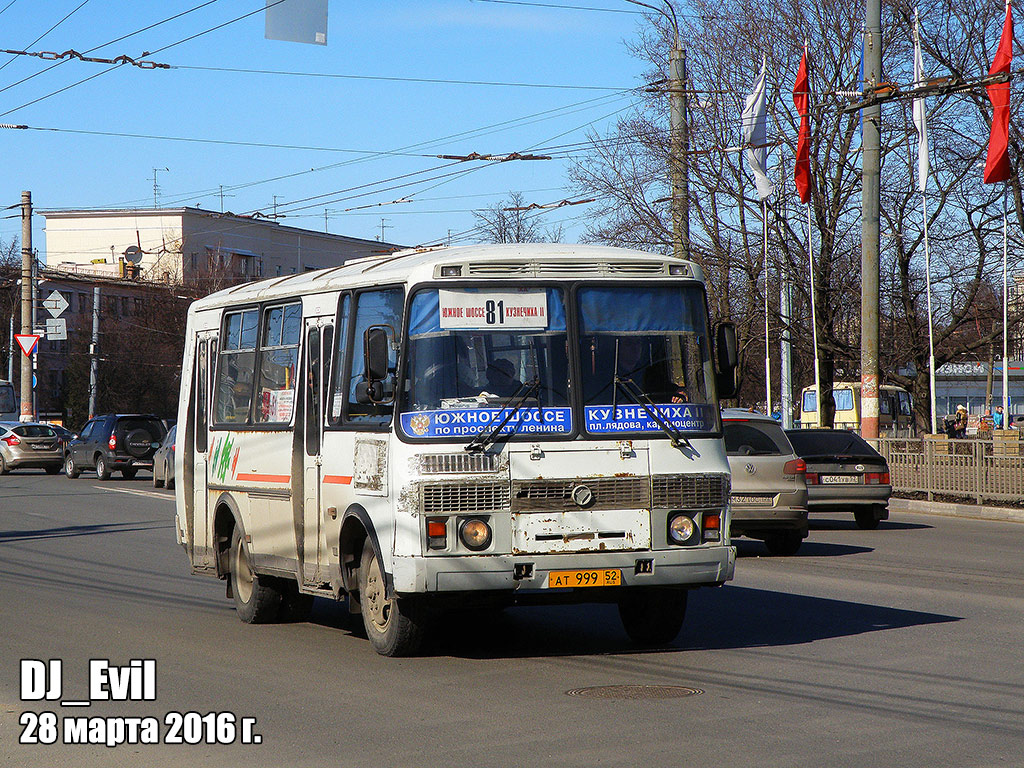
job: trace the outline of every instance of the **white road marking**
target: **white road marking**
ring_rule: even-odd
[[[104,491],[125,493],[129,494],[170,501],[174,501],[174,494],[170,495],[153,491],[147,491],[132,489],[115,488],[104,486],[91,486]]]

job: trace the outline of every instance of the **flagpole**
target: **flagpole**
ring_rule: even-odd
[[[816,309],[814,276],[812,226],[812,203],[808,203],[807,209],[808,215],[808,247],[809,269],[810,295],[812,322],[812,336],[814,359],[814,376],[816,396],[816,405],[818,417],[818,427],[824,427],[822,419],[822,406],[823,398],[820,383],[820,373],[816,317]]]
[[[1010,410],[1009,404],[1008,373],[1009,368],[1008,345],[1008,313],[1007,309],[1008,299],[1008,280],[1007,263],[1008,241],[1008,211],[1007,194],[1009,190],[1008,184],[1004,193],[1003,234],[1003,362],[1002,380],[1004,413],[1004,429],[1008,427]]]
[[[926,272],[926,286],[929,340],[929,376],[931,419],[931,434],[937,434],[937,411],[935,369],[931,283],[930,276],[930,249],[928,231],[928,217],[925,194],[922,190],[923,231],[924,237]]]
[[[765,355],[766,395],[766,414],[770,416],[772,412],[771,395],[771,375],[769,329],[769,264],[768,241],[767,205],[766,198],[762,203],[763,238],[764,256],[765,302],[765,340],[766,344]]]

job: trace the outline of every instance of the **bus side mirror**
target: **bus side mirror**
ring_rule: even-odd
[[[718,327],[716,333],[716,349],[718,368],[716,379],[719,398],[730,398],[735,396],[737,392],[735,373],[738,363],[738,350],[735,326],[732,322],[721,322]]]
[[[384,383],[389,374],[389,346],[388,327],[378,325],[368,327],[364,333],[364,380],[356,384],[355,393],[356,401],[362,404],[378,404],[386,402],[393,397],[393,393],[386,391]]]
[[[364,332],[364,368],[366,380],[373,382],[380,382],[387,378],[388,372],[388,362],[389,344],[387,330],[382,326],[371,326]]]

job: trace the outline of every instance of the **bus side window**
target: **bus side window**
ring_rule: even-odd
[[[320,328],[314,327],[307,332],[306,357],[306,368],[305,439],[305,449],[308,456],[316,456],[320,450],[320,436],[321,362],[321,351]]]
[[[207,430],[208,410],[207,396],[208,392],[208,380],[207,376],[208,364],[208,345],[206,341],[200,341],[197,347],[195,387],[195,452],[200,453],[206,453],[207,449],[208,434]]]
[[[390,423],[393,411],[393,403],[381,404],[359,404],[355,395],[356,385],[364,379],[363,334],[369,326],[382,325],[390,326],[396,335],[401,333],[404,304],[404,296],[401,287],[361,292],[357,296],[350,373],[347,389],[345,415],[346,421],[362,424],[386,425]],[[391,372],[385,382],[385,392],[389,387],[393,390],[395,377],[393,372],[397,363],[397,352],[393,345],[389,350],[388,362]],[[397,340],[392,336],[392,343]]]
[[[341,423],[341,418],[345,397],[345,362],[347,358],[347,352],[350,308],[351,304],[351,297],[346,294],[341,297],[339,308],[336,342],[331,359],[330,366],[332,370],[334,384],[331,391],[330,406],[328,416],[328,424],[335,426]],[[329,337],[325,336],[325,349],[331,349]],[[324,380],[331,381],[331,377]]]
[[[297,371],[298,353],[301,330],[301,303],[268,308],[265,312],[260,347],[259,381],[256,390],[258,394],[254,415],[255,423],[268,423],[287,424],[291,422],[294,409],[295,380]]]
[[[215,402],[215,424],[246,424],[249,419],[255,363],[258,325],[258,310],[252,309],[238,312],[228,313],[225,317],[222,337],[224,341],[218,360]]]

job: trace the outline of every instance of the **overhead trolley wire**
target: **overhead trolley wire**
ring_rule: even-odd
[[[617,91],[630,90],[629,88],[605,86],[570,84],[561,84],[452,79],[344,74],[255,69],[169,64],[169,69],[251,74],[356,80],[433,84],[510,87],[548,89]]]
[[[219,30],[223,28],[280,4],[286,0],[267,0],[266,4],[257,9],[175,42],[153,50],[149,55],[153,55]],[[19,106],[0,113],[0,117],[2,117],[39,102],[101,76],[120,69],[124,64],[117,64],[112,67],[28,102]]]
[[[30,43],[26,47],[31,47],[40,41],[90,1],[91,0],[83,0],[80,4],[52,26],[45,32]],[[0,66],[0,70],[3,69],[16,59],[13,57]]]
[[[131,32],[89,49],[83,53],[88,54],[162,25],[178,19],[219,1],[220,0],[207,0],[198,5],[174,15]],[[67,60],[61,60],[48,67],[0,89],[1,93],[47,72],[65,63]]]

